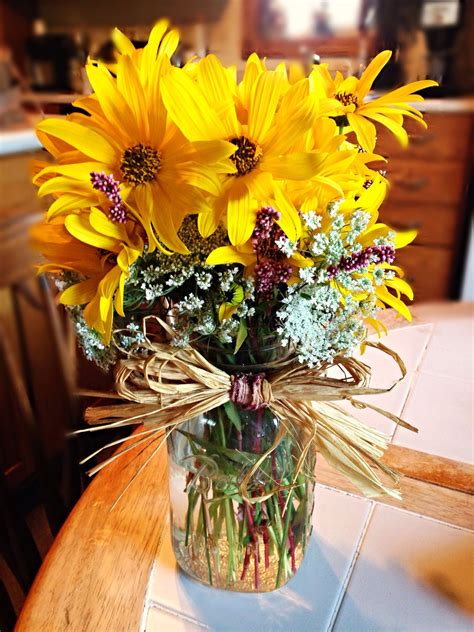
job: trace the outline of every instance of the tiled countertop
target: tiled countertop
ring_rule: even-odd
[[[464,581],[471,582],[470,600],[474,590],[474,534],[466,529],[318,484],[312,545],[301,569],[290,583],[278,592],[256,595],[228,593],[200,585],[177,570],[169,538],[163,540],[149,584],[142,630],[146,632],[207,629],[223,632],[282,630],[296,632],[333,630],[337,632],[402,631],[406,632],[467,631],[473,629],[473,621],[466,612],[440,593],[455,593],[458,600],[465,598],[466,587],[457,589],[461,569],[443,561],[440,569],[435,562],[440,555],[450,559],[461,550],[465,566],[470,564],[471,573]],[[469,463],[473,461],[472,423],[473,307],[459,304],[457,308],[441,306],[419,307],[412,326],[392,329],[384,343],[402,356],[408,368],[407,378],[395,391],[379,397],[377,404],[408,420],[420,429],[418,436],[402,428],[393,429],[393,423],[367,410],[361,412],[368,422],[391,434],[395,444]],[[376,380],[389,383],[393,370],[389,360],[369,351],[365,359],[374,369]]]

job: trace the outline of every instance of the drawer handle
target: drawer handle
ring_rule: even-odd
[[[417,191],[423,189],[428,183],[428,178],[423,176],[416,178],[411,179],[401,176],[395,176],[393,179],[394,183],[403,188],[412,191]]]
[[[410,141],[412,144],[420,146],[421,145],[425,145],[430,143],[434,141],[435,137],[433,133],[425,132],[427,133],[422,133],[410,135]]]

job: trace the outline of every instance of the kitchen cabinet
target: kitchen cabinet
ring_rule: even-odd
[[[411,143],[407,149],[402,148],[396,139],[384,128],[379,128],[377,153],[388,159],[388,164],[379,163],[379,168],[386,170],[390,186],[388,195],[380,210],[380,219],[397,230],[418,229],[418,235],[414,244],[400,251],[397,256],[397,263],[405,268],[407,280],[413,285],[416,301],[424,301],[457,298],[467,226],[472,157],[473,114],[471,101],[456,100],[436,101],[436,108],[431,112],[429,99],[424,105],[428,110],[424,116],[428,126],[427,131],[410,119],[405,122]]]

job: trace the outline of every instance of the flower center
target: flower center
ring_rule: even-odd
[[[230,158],[234,163],[237,169],[237,176],[242,176],[247,174],[255,168],[260,160],[262,155],[261,149],[254,143],[244,136],[231,139],[230,142],[237,146],[237,150]]]
[[[354,104],[356,107],[358,104],[358,100],[357,96],[351,93],[347,93],[344,92],[340,93],[336,93],[335,98],[345,106],[348,106]]]
[[[161,167],[161,157],[160,152],[148,145],[140,144],[128,148],[124,151],[120,168],[121,173],[125,182],[135,185],[141,184],[152,181]]]

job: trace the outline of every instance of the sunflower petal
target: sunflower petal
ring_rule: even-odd
[[[94,230],[90,224],[87,216],[81,215],[68,215],[65,220],[65,225],[69,233],[78,240],[84,243],[95,247],[113,252],[117,250],[117,240],[101,234]]]
[[[114,147],[103,136],[92,130],[82,125],[67,120],[57,119],[45,119],[36,126],[38,130],[66,142],[80,151],[90,158],[106,163],[114,163],[116,158]]]
[[[121,56],[118,62],[117,83],[118,89],[126,103],[129,104],[133,116],[137,124],[139,133],[141,138],[148,138],[149,129],[147,111],[143,106],[145,102],[145,96],[144,89],[139,77],[136,66],[129,56]]]
[[[171,199],[169,198],[167,190],[163,187],[158,185],[150,187],[153,200],[152,213],[152,220],[153,226],[159,238],[168,249],[183,254],[190,254],[188,249],[178,236],[177,232],[180,222],[176,217],[176,207]]]
[[[280,219],[278,223],[287,236],[291,241],[295,241],[301,236],[301,219],[295,207],[281,188],[277,183],[274,183],[274,193],[277,210],[280,212]]]
[[[144,62],[146,71],[150,73],[158,55],[158,51],[164,35],[165,34],[169,24],[168,20],[162,19],[155,23],[149,35],[148,43],[146,45],[143,52],[144,56]]]
[[[392,279],[387,279],[385,282],[386,286],[393,288],[403,294],[412,302],[414,298],[414,294],[412,289],[408,283],[402,279],[395,277]]]
[[[237,263],[247,266],[255,261],[255,256],[253,252],[243,252],[238,248],[234,246],[223,246],[215,249],[210,253],[206,261],[206,265],[219,265],[231,263]]]
[[[317,173],[319,168],[324,161],[325,155],[320,153],[312,152],[297,152],[277,157],[264,157],[261,162],[260,166],[262,170],[269,171],[274,177],[279,179],[302,180],[310,179]]]
[[[245,184],[241,182],[236,182],[229,192],[227,211],[227,222],[229,238],[232,244],[235,246],[245,243],[250,237],[254,229],[256,218],[256,209],[252,206],[250,194]]]
[[[408,147],[408,135],[405,129],[399,124],[394,121],[390,118],[381,114],[375,112],[367,111],[364,112],[364,116],[379,123],[389,129],[392,133],[399,141],[403,147]]]
[[[376,287],[376,295],[379,300],[393,308],[408,321],[412,321],[412,317],[409,309],[401,300],[390,293],[384,285]]]
[[[103,111],[103,116],[112,123],[119,136],[130,135],[130,138],[136,137],[138,133],[138,128],[128,103],[126,99],[118,88],[116,80],[112,76],[106,67],[101,64],[97,66],[89,63],[86,67],[87,76]],[[95,117],[101,117],[96,112]]]
[[[395,237],[395,248],[398,249],[402,248],[413,242],[417,235],[417,230],[413,230],[401,231],[397,231]]]
[[[84,208],[88,208],[93,205],[95,201],[80,195],[65,194],[56,199],[51,205],[48,210],[47,215],[48,221],[58,216],[71,211],[78,211]]]
[[[83,305],[90,302],[94,297],[98,288],[98,280],[94,278],[91,278],[71,286],[62,292],[59,299],[60,303],[64,305]]]
[[[208,97],[210,104],[217,113],[224,125],[226,130],[226,134],[229,139],[240,135],[240,125],[237,119],[234,101],[228,74],[217,57],[214,55],[208,55],[199,62],[197,73],[197,80],[203,91]]]
[[[132,56],[135,51],[135,47],[127,36],[117,28],[115,28],[112,33],[112,41],[115,47],[120,54]]]
[[[204,95],[196,83],[184,73],[173,67],[168,74],[162,78],[161,85],[163,100],[170,117],[188,140],[194,141],[226,139],[226,129],[216,114],[209,105]]]
[[[269,71],[259,75],[250,97],[248,123],[248,132],[251,139],[258,143],[262,143],[266,135],[272,124],[276,110],[286,84],[285,83],[284,74],[273,71]]]
[[[363,148],[369,152],[373,152],[376,142],[376,130],[374,124],[360,116],[353,113],[348,113],[347,116],[348,121],[356,136],[358,142]]]
[[[360,99],[363,99],[369,92],[375,79],[390,59],[392,54],[388,49],[378,54],[369,64],[363,73],[357,85],[357,93]]]
[[[35,184],[46,175],[53,174],[57,174],[69,177],[73,179],[82,180],[90,182],[92,172],[97,171],[103,171],[104,166],[103,163],[97,162],[80,162],[82,163],[59,165],[60,164],[54,165],[49,164],[36,174],[33,180]]]
[[[198,228],[201,235],[206,238],[213,234],[219,226],[225,209],[221,203],[214,203],[212,207],[209,211],[200,213],[198,216]]]
[[[124,225],[112,222],[105,214],[96,208],[93,208],[89,216],[89,223],[96,232],[121,242],[120,241],[127,241],[127,234]]]

